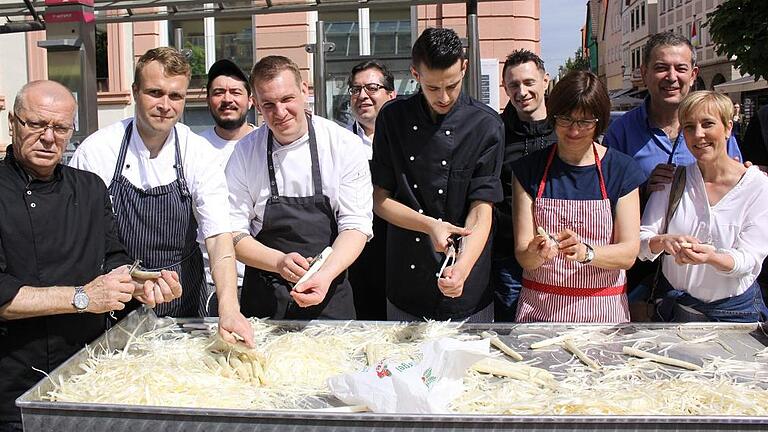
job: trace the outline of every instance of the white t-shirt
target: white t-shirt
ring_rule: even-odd
[[[703,302],[710,302],[742,294],[751,286],[760,272],[761,266],[768,253],[768,178],[756,166],[750,167],[737,184],[714,206],[709,205],[703,179],[697,164],[686,166],[686,185],[679,205],[669,223],[668,233],[694,236],[703,242],[711,242],[720,253],[728,253],[734,260],[736,266],[729,272],[722,272],[710,265],[677,265],[673,256],[664,256],[662,267],[664,275],[673,287],[684,291]],[[644,260],[652,260],[662,254],[651,254],[649,240],[659,232],[667,208],[671,186],[667,185],[663,191],[654,192],[650,197],[643,214],[640,236],[641,242],[639,257]]]
[[[178,123],[155,158],[150,158],[150,153],[144,144],[134,124],[122,171],[122,175],[134,186],[146,190],[159,186],[170,184],[176,180],[174,135],[178,133],[182,164],[185,178],[194,202],[194,214],[198,224],[198,232],[205,238],[232,231],[229,220],[228,193],[223,171],[218,164],[209,162],[217,157],[209,143],[201,137],[195,134],[185,125]],[[95,173],[109,186],[112,180],[126,126],[133,119],[126,119],[103,128],[89,136],[76,150],[70,162],[70,166]]]
[[[214,162],[220,166],[223,171],[229,159],[239,139],[233,140],[226,140],[217,135],[214,126],[200,133],[200,136],[207,140],[210,144],[218,157]],[[213,280],[210,271],[210,265],[208,253],[205,244],[200,232],[198,232],[198,240],[203,256],[205,268],[206,280],[209,284],[213,284]],[[238,286],[241,287],[245,269],[245,265],[237,260],[236,265],[238,277]]]
[[[322,177],[323,194],[328,197],[336,218],[339,232],[350,229],[358,230],[372,239],[372,185],[366,147],[357,136],[333,122],[318,116],[312,116],[317,141],[319,164]],[[230,193],[231,220],[233,231],[250,232],[254,237],[261,231],[267,199],[271,196],[267,163],[267,145],[268,127],[264,125],[242,139],[235,148],[225,171]],[[311,168],[311,159],[308,133],[292,143],[283,146],[274,140],[273,156],[278,192],[283,196],[301,197],[310,196],[314,193]]]

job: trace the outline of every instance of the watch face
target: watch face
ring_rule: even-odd
[[[87,295],[82,292],[78,292],[80,293],[76,293],[73,299],[73,304],[77,310],[82,310],[86,309],[89,303],[89,299]]]

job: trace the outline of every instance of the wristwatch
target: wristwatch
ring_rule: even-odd
[[[583,264],[589,264],[594,258],[595,252],[594,254],[594,249],[588,244],[584,243],[584,244],[586,248],[585,256],[584,260],[580,261],[579,262]]]
[[[72,304],[75,308],[78,313],[82,313],[85,312],[89,304],[89,297],[85,292],[83,286],[75,286],[75,293],[73,297]]]

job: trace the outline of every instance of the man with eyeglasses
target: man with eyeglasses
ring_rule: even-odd
[[[200,133],[210,144],[218,157],[215,162],[224,170],[237,142],[255,129],[255,126],[247,121],[248,114],[252,107],[251,88],[247,78],[239,66],[229,59],[221,59],[212,64],[208,72],[206,90],[207,95],[206,100],[210,113],[216,125]],[[200,230],[197,237],[203,254],[206,282],[208,287],[206,307],[207,316],[218,316],[218,300],[215,294],[215,285],[210,270],[210,262],[204,239]],[[242,263],[237,262],[238,290],[242,287],[242,280],[245,268]]]
[[[531,51],[521,49],[512,52],[506,59],[503,68],[502,83],[509,100],[501,116],[505,125],[505,137],[504,156],[501,174],[502,187],[504,191],[504,199],[495,206],[496,224],[492,255],[492,281],[495,291],[495,321],[514,321],[519,294],[522,286],[522,269],[515,257],[512,219],[513,181],[513,162],[531,153],[548,147],[558,141],[553,124],[547,117],[545,93],[549,83],[549,76],[540,57]]]
[[[350,95],[350,107],[354,120],[347,128],[360,137],[362,143],[366,146],[368,159],[372,159],[373,149],[372,145],[377,114],[384,104],[396,97],[394,86],[394,77],[384,64],[376,60],[367,60],[354,66],[348,78],[348,91]],[[369,320],[386,320],[386,308],[385,283],[386,275],[385,262],[386,222],[374,215],[373,222],[373,237],[366,245],[362,253],[349,269],[349,277],[354,293],[355,307],[358,319]]]
[[[362,141],[370,148],[369,159],[372,159],[372,143],[375,130],[376,118],[382,106],[387,102],[395,98],[397,94],[394,88],[394,77],[384,64],[376,60],[368,60],[355,65],[352,69],[348,81],[348,91],[350,95],[350,107],[355,121],[348,127],[352,132],[361,137]]]
[[[453,30],[445,28],[428,28],[420,35],[412,49],[411,73],[421,88],[417,94],[390,102],[379,113],[374,141],[373,171],[375,212],[387,222],[387,317],[391,320],[451,319],[478,322],[493,322],[493,290],[490,283],[491,257],[490,236],[493,217],[493,203],[501,200],[503,196],[499,178],[504,140],[504,125],[497,113],[486,105],[462,93],[462,84],[467,65],[461,41]]]
[[[14,403],[15,399],[41,379],[40,371],[48,373],[106,330],[107,319],[104,313],[121,309],[134,297],[150,305],[178,297],[182,291],[175,273],[165,271],[161,278],[142,284],[133,282],[126,266],[131,261],[118,239],[107,191],[102,181],[90,173],[59,164],[72,134],[77,104],[68,89],[54,81],[33,81],[22,87],[17,96],[9,120],[12,143],[0,165],[0,286],[0,425],[0,431],[22,431],[20,414]],[[155,296],[155,283],[159,286],[160,296]]]
[[[149,49],[137,62],[132,87],[135,103],[135,116],[105,127],[88,137],[77,149],[70,164],[75,167],[94,172],[108,185],[120,238],[130,253],[148,269],[170,269],[180,272],[185,295],[156,311],[160,315],[179,317],[197,317],[205,315],[207,287],[202,256],[197,240],[199,228],[209,254],[211,270],[218,298],[219,332],[224,339],[234,343],[233,331],[244,338],[247,344],[252,344],[252,332],[249,322],[240,314],[237,299],[237,277],[229,216],[227,184],[221,166],[213,162],[219,158],[209,143],[178,121],[184,110],[186,94],[192,70],[183,54],[169,46]]]

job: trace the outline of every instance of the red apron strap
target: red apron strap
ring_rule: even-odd
[[[551,148],[544,171],[542,178],[539,185],[536,198],[542,198],[544,190],[549,169],[553,160],[557,147],[557,143],[555,143]]]
[[[611,287],[589,288],[579,288],[567,287],[545,284],[523,278],[522,284],[524,287],[535,291],[558,295],[576,297],[614,296],[623,294],[626,290],[626,285]]]
[[[599,178],[602,197],[604,200],[608,199],[607,189],[605,183],[602,171],[602,164],[597,151],[595,143],[593,142],[592,146],[594,154],[595,161],[598,173]]]

